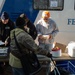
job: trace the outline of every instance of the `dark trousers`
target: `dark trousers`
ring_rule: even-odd
[[[3,69],[4,65],[4,62],[0,62],[0,75],[3,75],[4,73],[4,67]]]

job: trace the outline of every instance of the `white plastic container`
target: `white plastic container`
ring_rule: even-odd
[[[46,39],[49,39],[49,35],[44,35],[42,36]]]
[[[55,50],[51,51],[53,57],[60,57],[62,55],[61,50],[62,49],[58,50]]]
[[[70,42],[67,47],[68,48],[68,52],[69,56],[74,57],[75,57],[75,42]]]

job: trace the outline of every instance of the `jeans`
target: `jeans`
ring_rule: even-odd
[[[16,68],[12,67],[13,75],[25,75],[22,68]]]

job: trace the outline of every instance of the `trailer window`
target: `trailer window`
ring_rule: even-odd
[[[33,0],[33,7],[34,9],[43,10],[63,10],[64,0]]]

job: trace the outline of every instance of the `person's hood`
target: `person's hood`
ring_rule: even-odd
[[[10,38],[13,39],[14,38],[14,34],[15,32],[15,36],[16,36],[22,32],[26,32],[25,31],[19,28],[16,28],[12,30],[10,34]]]

